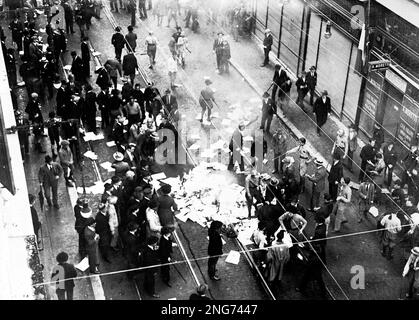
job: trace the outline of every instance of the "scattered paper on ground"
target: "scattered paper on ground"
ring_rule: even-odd
[[[76,265],[75,264],[75,268],[76,268],[81,271],[83,272],[87,270],[89,267],[88,257],[85,257],[81,262]]]
[[[116,146],[116,145],[115,141],[110,141],[106,142],[106,144],[109,148],[110,147]]]
[[[107,162],[101,163],[100,166],[109,172],[114,171],[116,170],[113,168],[112,167],[112,163],[108,161]]]
[[[238,251],[232,250],[231,250],[227,257],[225,261],[227,263],[235,264],[237,265],[239,263],[240,259],[240,253]]]
[[[83,155],[88,158],[92,160],[97,160],[98,156],[93,152],[89,150],[90,151],[85,152]]]
[[[151,177],[153,180],[157,180],[164,179],[166,178],[166,174],[163,172],[159,172],[161,173],[158,173],[151,175]]]

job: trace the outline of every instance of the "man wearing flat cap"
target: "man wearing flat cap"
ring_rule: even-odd
[[[220,72],[222,55],[223,53],[223,38],[224,34],[222,32],[218,32],[217,36],[218,35],[217,39],[214,40],[213,47],[213,51],[216,55],[217,71],[219,74]]]
[[[271,49],[273,42],[273,37],[271,33],[270,29],[266,29],[265,32],[265,36],[263,41],[264,55],[264,60],[262,64],[261,63],[261,67],[266,67],[264,66],[269,65],[269,53],[271,50]]]
[[[68,254],[65,252],[61,252],[57,255],[56,259],[58,263],[52,270],[51,282],[56,281],[55,286],[56,284],[56,293],[59,300],[73,300],[73,291],[75,286],[73,278],[77,278],[77,272],[73,264],[68,263]]]

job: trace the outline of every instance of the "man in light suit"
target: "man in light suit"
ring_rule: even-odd
[[[44,190],[48,205],[50,206],[52,205],[51,200],[51,191],[52,189],[53,204],[55,208],[59,209],[57,198],[58,185],[58,181],[63,172],[62,166],[57,163],[53,162],[51,156],[47,155],[45,158],[45,165],[41,166],[38,173],[38,177],[40,184]]]
[[[319,159],[315,159],[314,162],[316,165],[316,169],[314,174],[310,176],[308,174],[307,178],[313,183],[311,201],[311,211],[317,210],[321,209],[320,208],[319,202],[320,204],[321,191],[325,189],[327,173],[327,171],[323,164],[323,162]]]

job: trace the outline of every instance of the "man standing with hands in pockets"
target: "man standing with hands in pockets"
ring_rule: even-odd
[[[52,206],[51,199],[51,189],[52,191],[53,204],[56,209],[59,209],[58,200],[57,202],[58,181],[63,172],[62,166],[57,163],[53,162],[51,156],[47,155],[45,158],[45,165],[41,166],[38,173],[38,177],[40,184],[43,188],[45,193],[45,197],[49,206]]]

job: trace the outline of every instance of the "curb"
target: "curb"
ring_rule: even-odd
[[[106,300],[101,280],[99,275],[94,275],[91,277],[89,277],[95,299],[96,300]],[[73,208],[76,204],[76,203],[78,196],[77,192],[75,187],[67,187],[67,189],[69,196],[71,205]]]

